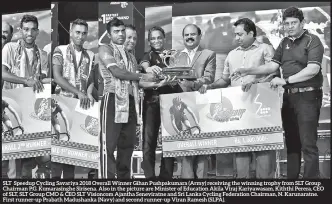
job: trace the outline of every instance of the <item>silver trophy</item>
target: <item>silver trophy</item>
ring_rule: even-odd
[[[160,56],[163,61],[163,62],[167,67],[162,69],[161,75],[157,76],[161,79],[165,78],[167,75],[172,77],[176,76],[176,79],[196,80],[197,78],[195,75],[194,71],[190,65],[188,60],[188,56],[186,53],[174,50],[164,50],[160,55]]]

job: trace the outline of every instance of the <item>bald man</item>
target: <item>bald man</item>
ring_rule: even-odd
[[[2,48],[3,48],[5,44],[11,41],[13,34],[13,27],[8,23],[4,21],[2,21]]]

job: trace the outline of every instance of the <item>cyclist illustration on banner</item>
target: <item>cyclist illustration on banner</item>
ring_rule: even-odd
[[[24,128],[22,127],[22,123],[18,113],[16,111],[13,107],[9,105],[6,101],[2,99],[2,132],[3,136],[8,133],[12,136],[14,136],[14,129],[20,129],[23,135],[24,131]],[[13,128],[12,122],[9,117],[6,113],[5,111],[6,109],[10,111],[14,116],[15,117],[18,124],[18,126]],[[6,129],[6,130],[4,129],[5,127]]]
[[[56,139],[61,140],[69,141],[70,140],[69,127],[69,123],[67,118],[64,112],[57,102],[53,97],[51,100],[52,115],[51,113],[52,132],[52,136],[55,136]],[[65,133],[61,133],[61,130],[59,121],[57,116],[58,116],[59,113],[63,119],[64,122],[66,127],[66,131]]]
[[[173,106],[171,106],[169,110],[171,118],[171,122],[173,127],[177,133],[181,135],[181,136],[189,134],[191,135],[194,134],[198,134],[200,133],[200,129],[198,125],[198,121],[197,118],[194,113],[193,110],[184,103],[178,95],[177,97],[173,98],[172,103],[173,101]],[[190,115],[191,115],[195,122],[195,124],[191,124],[185,112],[186,109]]]

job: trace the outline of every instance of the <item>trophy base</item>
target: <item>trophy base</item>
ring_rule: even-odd
[[[169,68],[163,68],[161,77],[160,75],[159,78],[160,79],[164,79],[165,76],[170,76],[172,79],[175,75],[176,77],[176,79],[196,80],[197,78],[194,74],[193,69],[190,67],[173,67],[171,68],[167,67]]]
[[[182,79],[191,80],[195,80],[198,78],[194,76],[184,76],[172,75],[168,75],[172,78],[175,76],[176,76],[176,79],[180,79],[181,80]],[[157,77],[161,80],[165,79],[165,77],[163,76],[159,76],[161,77]]]

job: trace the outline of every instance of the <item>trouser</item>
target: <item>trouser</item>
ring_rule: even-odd
[[[21,160],[19,159],[15,159],[11,160],[6,160],[2,161],[2,178],[7,178],[11,179],[20,178],[21,174],[21,162],[20,164]]]
[[[61,175],[62,175],[62,179],[74,179],[75,177],[75,166],[73,165],[61,163],[56,162],[52,162],[51,165],[51,170],[52,178],[59,179],[61,179]]]
[[[35,158],[24,158],[19,160],[22,160],[20,161],[21,165],[21,169],[19,170],[18,168],[18,171],[20,171],[20,177],[23,179],[31,179],[32,177],[32,168],[33,170],[36,166],[36,163]]]
[[[182,167],[181,172],[181,178],[188,178],[192,179],[203,178],[207,178],[208,164],[208,162],[207,155],[199,155],[197,156],[187,156],[182,158],[182,164],[181,162]]]
[[[267,179],[272,178],[274,177],[276,160],[276,153],[273,149],[272,151],[259,151],[255,152],[256,158],[256,178],[259,179]],[[235,156],[236,164],[236,171],[237,173],[236,178],[250,178],[250,166],[253,154],[252,152],[243,152],[239,153],[236,153],[236,158]]]
[[[130,179],[131,169],[131,159],[132,155],[135,145],[136,140],[136,136],[137,114],[136,114],[134,97],[130,95],[129,98],[129,115],[127,123],[114,123],[115,113],[115,95],[112,93],[108,93],[103,96],[101,101],[100,114],[101,119],[100,148],[101,148],[100,155],[100,163],[101,177],[110,179],[115,178],[116,174],[118,179]],[[114,152],[117,147],[117,158],[115,161]],[[106,153],[104,153],[104,148],[106,149]]]
[[[287,150],[287,177],[293,179],[299,178],[301,163],[301,150],[303,154],[304,166],[304,178],[319,178],[319,154],[317,144],[317,130],[319,123],[320,110],[322,103],[322,91],[318,90],[305,92],[290,94],[285,92],[283,96],[282,116],[283,126],[285,133],[285,139]]]
[[[151,178],[155,178],[155,166],[156,150],[160,126],[161,122],[160,113],[160,108],[159,101],[152,102],[144,101],[143,122],[143,166],[144,174],[147,179]],[[173,175],[174,163],[174,158],[165,158],[161,157],[161,162],[159,178],[164,179],[172,179]]]

